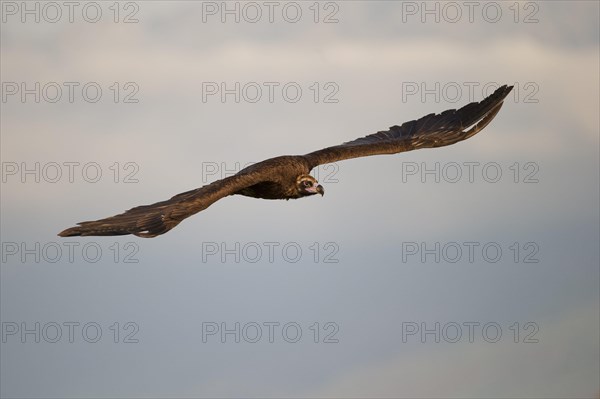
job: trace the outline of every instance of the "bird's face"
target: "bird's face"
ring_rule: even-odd
[[[309,175],[300,175],[296,180],[296,185],[298,192],[301,196],[308,196],[317,194],[324,195],[324,190],[323,186],[319,185],[317,180],[313,177]]]

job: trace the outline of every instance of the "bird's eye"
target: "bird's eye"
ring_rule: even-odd
[[[305,187],[309,187],[312,186],[312,182],[311,182],[307,180],[303,182],[303,183]]]

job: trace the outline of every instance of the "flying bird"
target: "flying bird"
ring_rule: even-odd
[[[504,85],[480,102],[473,102],[457,110],[451,109],[438,114],[433,113],[416,120],[393,126],[386,131],[382,131],[335,146],[326,148],[303,155],[275,157],[246,167],[234,175],[214,182],[199,188],[176,195],[170,199],[152,204],[135,207],[121,214],[95,221],[86,221],[60,232],[58,236],[111,236],[132,234],[141,237],[155,237],[171,230],[183,220],[207,208],[218,200],[231,195],[240,195],[264,199],[294,199],[312,196],[317,194],[324,195],[324,187],[308,173],[319,165],[355,158],[383,154],[392,154],[424,148],[432,148],[450,145],[471,137],[487,126],[499,111],[505,98],[514,87]]]

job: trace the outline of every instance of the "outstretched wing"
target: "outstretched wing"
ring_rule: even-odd
[[[148,205],[135,207],[121,214],[95,221],[79,222],[78,226],[66,229],[57,235],[64,237],[71,236],[109,236],[133,234],[140,237],[153,237],[165,233],[173,228],[186,218],[205,209],[215,202],[222,198],[233,194],[242,189],[253,185],[262,181],[264,177],[261,169],[248,173],[241,173],[212,183],[203,187],[176,195],[168,200]]]
[[[383,154],[393,154],[421,148],[430,148],[450,145],[468,138],[476,134],[489,124],[499,111],[505,98],[514,86],[503,85],[492,94],[480,102],[473,102],[457,110],[448,110],[438,114],[429,114],[419,119],[404,123],[400,126],[392,126],[388,131],[382,131],[336,146],[330,147],[304,155],[309,163],[311,169],[319,165],[353,158]]]

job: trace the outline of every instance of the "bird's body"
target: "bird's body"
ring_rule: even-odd
[[[269,179],[245,188],[235,193],[241,195],[255,198],[266,199],[294,199],[302,197],[296,188],[296,181],[299,176],[308,175],[310,171],[308,163],[302,156],[295,156],[287,155],[268,159],[251,165],[241,170],[239,174],[258,172],[265,170],[269,170]]]
[[[440,114],[430,114],[422,118],[339,145],[327,148],[303,155],[288,155],[271,158],[249,166],[234,175],[193,190],[179,194],[168,200],[149,205],[135,207],[121,214],[96,221],[82,222],[77,226],[62,231],[59,236],[105,236],[133,234],[142,237],[153,237],[165,233],[175,227],[184,219],[207,208],[219,199],[232,195],[239,195],[263,199],[295,199],[324,193],[323,187],[309,174],[312,169],[319,165],[354,158],[374,155],[391,154],[423,148],[432,148],[449,145],[467,139],[482,130],[496,116],[512,87],[502,86],[481,102],[471,103],[458,110],[448,110]]]

